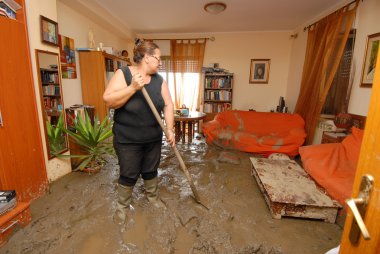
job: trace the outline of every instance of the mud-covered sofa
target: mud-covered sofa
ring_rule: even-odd
[[[300,147],[300,154],[303,166],[306,172],[320,185],[328,192],[331,197],[344,204],[346,199],[350,197],[353,185],[363,137],[364,131],[354,127],[352,129],[352,134],[347,136],[341,143],[332,143],[306,146]]]
[[[224,148],[236,149],[241,151],[261,154],[266,156],[272,153],[282,153],[291,156],[297,156],[299,147],[304,143],[306,135],[304,127],[304,120],[297,114],[289,114],[266,112],[245,111],[235,110],[230,110],[219,113],[215,116],[214,120],[207,122],[202,125],[202,129],[208,143],[214,144]]]

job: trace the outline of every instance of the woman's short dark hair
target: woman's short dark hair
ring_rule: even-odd
[[[155,53],[154,50],[159,48],[158,45],[151,41],[145,40],[137,40],[135,44],[137,44],[136,45],[133,52],[134,52],[134,56],[133,58],[134,62],[138,64],[141,63],[141,62],[145,55],[152,55]]]

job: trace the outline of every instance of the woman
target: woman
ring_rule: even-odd
[[[114,147],[119,160],[120,170],[120,176],[118,180],[118,203],[116,213],[116,218],[121,220],[121,222],[125,222],[127,210],[131,202],[133,188],[141,174],[143,179],[148,200],[157,207],[163,207],[163,205],[158,197],[158,192],[157,169],[160,162],[162,138],[163,132],[160,127],[142,93],[141,89],[145,87],[153,102],[158,112],[164,112],[165,120],[169,135],[166,139],[172,147],[175,143],[173,126],[174,122],[174,108],[167,84],[158,73],[161,53],[159,48],[155,43],[148,41],[139,41],[134,50],[134,55],[133,59],[136,64],[135,66],[124,67],[116,71],[114,76],[110,81],[104,93],[103,98],[108,107],[115,109],[113,132],[114,134]]]

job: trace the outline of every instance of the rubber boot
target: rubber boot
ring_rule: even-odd
[[[126,221],[127,217],[127,213],[132,200],[132,198],[133,186],[126,186],[119,184],[118,185],[118,199],[117,206],[114,218],[116,223],[120,224],[124,224]]]
[[[161,208],[165,209],[166,207],[162,202],[159,197],[158,194],[158,178],[156,177],[150,180],[144,180],[144,184],[147,197],[148,201],[157,208]]]

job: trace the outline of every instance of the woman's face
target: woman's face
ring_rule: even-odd
[[[157,73],[161,64],[161,53],[160,49],[155,49],[154,52],[154,54],[148,56],[149,59],[148,64],[150,71],[151,74]]]

